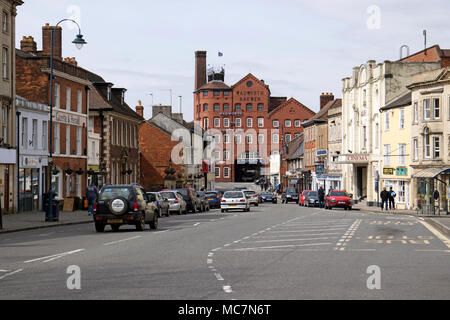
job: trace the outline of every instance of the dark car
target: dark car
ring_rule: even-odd
[[[201,212],[202,210],[202,201],[199,196],[196,190],[191,188],[180,188],[182,189],[177,189],[182,195],[187,205],[187,210],[193,212],[191,213]]]
[[[304,204],[305,202],[305,206],[310,207],[319,207],[319,199],[318,192],[316,191],[310,191],[305,197]]]
[[[286,188],[286,189],[282,194],[282,203],[295,202],[298,204],[299,202],[299,195],[298,191],[294,188]]]
[[[162,196],[159,192],[147,192],[147,195],[150,202],[154,202],[156,204],[157,208],[158,217],[165,216],[170,216],[169,203],[169,201]]]
[[[208,200],[210,208],[220,208],[221,202],[221,197],[223,193],[224,192],[219,191],[211,190],[210,191],[206,191],[205,195]]]
[[[275,194],[268,192],[262,192],[259,196],[260,203],[268,202],[277,203],[277,196]]]
[[[208,198],[206,197],[206,193],[202,191],[199,191],[197,192],[199,196],[202,201],[202,211],[210,211],[210,207]]]
[[[123,185],[104,185],[100,191],[98,199],[94,206],[94,217],[95,227],[97,232],[103,232],[106,225],[110,225],[113,231],[118,231],[121,225],[135,225],[138,231],[143,231],[147,222],[151,229],[157,229],[158,225],[158,219],[157,208],[155,203],[149,201],[148,197],[144,190],[140,185],[134,184],[125,184]]]

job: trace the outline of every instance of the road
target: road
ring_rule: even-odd
[[[450,295],[450,242],[419,218],[406,216],[383,215],[358,211],[328,210],[298,207],[294,204],[264,204],[247,213],[240,212],[220,213],[220,209],[204,213],[161,218],[159,229],[137,232],[131,227],[124,227],[116,233],[107,228],[104,233],[96,233],[92,224],[59,227],[0,235],[0,299],[185,299],[189,300],[276,299],[296,300],[303,299],[448,299]],[[81,289],[69,290],[67,267],[79,266]],[[377,288],[369,290],[368,282]]]

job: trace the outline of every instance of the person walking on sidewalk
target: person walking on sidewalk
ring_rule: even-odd
[[[319,205],[320,208],[323,208],[324,206],[324,201],[325,193],[323,187],[321,186],[318,191]]]
[[[98,189],[95,185],[91,185],[87,187],[86,192],[86,197],[88,201],[88,209],[89,215],[93,215],[94,213],[94,204],[97,199],[99,193]]]
[[[389,209],[391,210],[395,210],[395,199],[396,195],[395,191],[394,191],[392,186],[390,187],[389,196]]]
[[[381,209],[382,211],[384,207],[387,212],[388,208],[389,194],[385,187],[384,186],[383,190],[380,195],[381,201]]]

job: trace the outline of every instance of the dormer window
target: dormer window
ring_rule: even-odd
[[[111,88],[109,85],[107,88],[107,100],[110,101],[111,99]]]

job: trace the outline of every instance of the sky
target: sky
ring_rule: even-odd
[[[427,47],[437,44],[443,49],[450,49],[450,1],[446,0],[352,0],[229,0],[225,1],[209,0],[26,0],[19,8],[16,23],[16,44],[19,48],[22,36],[33,36],[41,51],[42,27],[46,23],[53,25],[66,18],[74,19],[79,23],[87,45],[78,51],[71,42],[79,31],[74,24],[63,23],[63,57],[75,57],[81,67],[97,73],[116,87],[127,88],[126,101],[133,109],[140,99],[144,106],[144,117],[151,118],[151,104],[172,104],[175,112],[179,112],[181,99],[185,121],[193,121],[193,100],[195,65],[194,54],[196,50],[208,50],[208,64],[225,67],[225,82],[231,86],[250,72],[269,85],[273,96],[293,97],[314,111],[319,110],[319,96],[324,92],[331,92],[339,99],[342,95],[342,79],[351,75],[352,68],[373,59],[378,62],[399,60],[401,45],[408,45],[411,53],[424,49],[423,29],[427,29]],[[218,52],[224,53],[222,57],[218,58]]]

